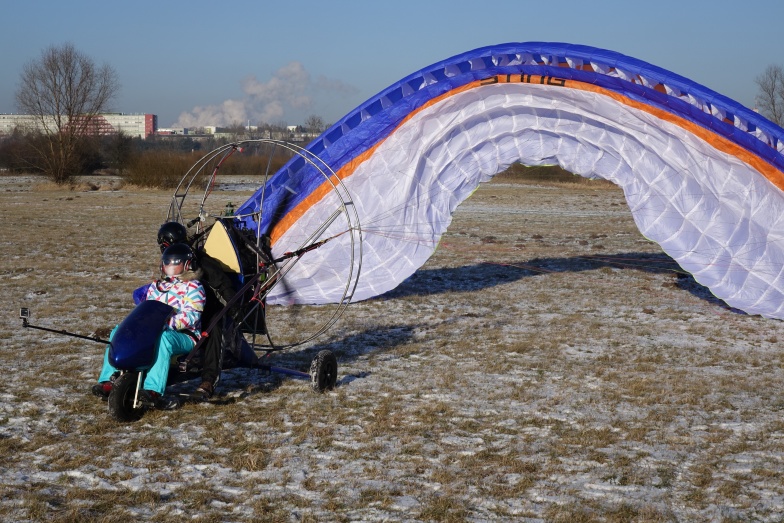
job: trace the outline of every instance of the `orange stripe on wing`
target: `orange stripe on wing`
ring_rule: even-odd
[[[660,108],[631,99],[620,94],[594,85],[581,82],[573,82],[569,81],[567,86],[580,90],[599,93],[609,97],[623,104],[646,112],[680,127],[699,137],[719,151],[736,157],[754,168],[778,188],[784,192],[784,173],[776,167],[759,156],[730,140],[691,121]]]
[[[555,78],[550,76],[528,75],[499,75],[487,79],[477,80],[456,88],[430,100],[406,116],[389,134],[374,145],[358,155],[336,172],[336,176],[331,176],[329,182],[325,181],[285,216],[270,232],[272,245],[311,208],[333,189],[333,184],[352,175],[359,165],[367,160],[387,138],[420,112],[454,95],[482,86],[500,83],[518,83],[539,84],[570,88],[595,93],[609,97],[624,105],[646,112],[680,127],[699,137],[718,150],[736,157],[753,167],[778,188],[784,192],[784,174],[777,168],[757,155],[736,144],[730,140],[693,122],[662,109],[630,98],[620,93],[591,84],[572,80]]]
[[[419,112],[433,105],[446,98],[479,86],[480,81],[475,81],[459,87],[430,100],[404,118],[393,131],[381,140],[355,157],[336,172],[337,179],[342,180],[350,176],[360,164],[364,163],[377,149],[385,140]],[[330,182],[325,181],[285,216],[270,232],[271,243],[273,244],[301,217],[314,205],[333,189],[333,184],[336,184],[335,176],[330,176]]]

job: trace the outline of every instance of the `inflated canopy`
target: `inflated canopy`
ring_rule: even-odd
[[[480,184],[517,161],[529,166],[556,164],[577,175],[610,180],[622,188],[639,230],[727,303],[748,312],[775,318],[784,318],[784,226],[784,143],[784,130],[749,109],[690,80],[644,62],[614,52],[576,45],[530,42],[484,47],[431,65],[399,81],[356,108],[307,147],[330,166],[349,190],[362,227],[362,270],[353,298],[363,300],[394,288],[427,261],[450,222],[453,211]],[[328,182],[299,157],[285,166],[239,209],[238,213],[256,212],[264,192],[261,224],[246,218],[247,224],[271,235],[275,254],[294,249],[303,242],[302,233],[314,231],[339,205]],[[290,274],[289,300],[300,303],[323,303],[340,299],[345,283],[340,276],[346,248],[339,239],[315,250]],[[315,275],[307,267],[334,268]],[[336,235],[340,230],[328,230],[323,235]]]

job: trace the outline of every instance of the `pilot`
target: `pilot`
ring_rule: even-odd
[[[200,280],[201,272],[196,264],[194,252],[187,244],[175,244],[165,248],[161,257],[161,278],[147,287],[145,300],[154,300],[166,303],[175,309],[175,313],[168,321],[157,342],[156,360],[146,376],[143,385],[142,397],[158,409],[167,410],[178,408],[180,404],[178,399],[164,396],[169,371],[171,356],[190,353],[201,336],[202,316],[206,299],[205,290]],[[117,371],[109,362],[109,350],[107,346],[102,370],[98,379],[98,383],[92,387],[92,393],[100,397],[107,398],[111,392],[113,385],[112,378]]]
[[[197,263],[202,272],[201,280],[205,287],[206,297],[206,303],[202,318],[202,325],[205,330],[212,324],[213,319],[236,294],[236,290],[232,281],[217,261],[202,250],[196,250],[195,254]],[[206,341],[202,344],[203,354],[201,382],[193,393],[194,399],[209,399],[213,394],[220,377],[221,369],[221,357],[223,330],[223,321],[218,321],[209,333]],[[158,231],[157,241],[162,251],[171,245],[188,243],[187,230],[183,225],[177,222],[165,222]],[[228,315],[232,316],[237,306],[233,306]]]

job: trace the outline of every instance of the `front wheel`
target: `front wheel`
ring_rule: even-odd
[[[118,377],[114,382],[111,392],[108,398],[108,404],[110,415],[116,420],[122,422],[129,422],[138,421],[147,409],[146,405],[138,408],[133,407],[139,376],[139,372],[125,372]]]
[[[317,355],[312,362],[310,369],[311,385],[314,392],[322,393],[327,390],[331,390],[335,387],[337,379],[337,360],[334,354],[328,350],[322,350]]]

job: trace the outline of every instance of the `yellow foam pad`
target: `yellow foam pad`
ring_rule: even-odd
[[[238,252],[223,222],[217,221],[212,228],[204,245],[204,251],[223,265],[225,270],[238,274],[241,272],[241,269]]]

